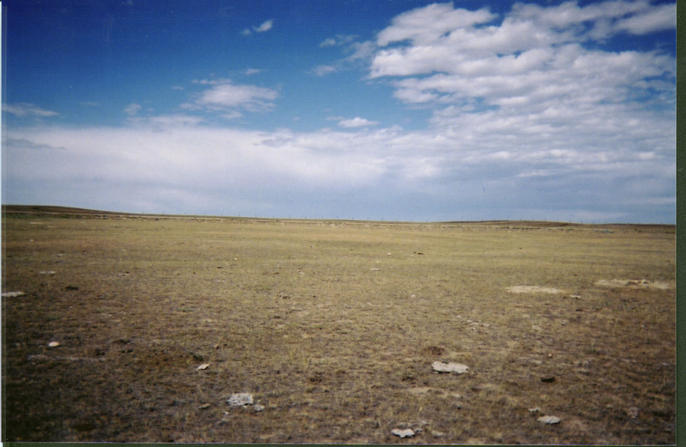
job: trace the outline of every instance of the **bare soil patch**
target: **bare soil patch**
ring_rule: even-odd
[[[512,286],[505,289],[509,292],[518,294],[527,293],[535,294],[537,293],[548,294],[561,294],[566,292],[557,288],[551,287],[540,286],[522,285]]]
[[[665,290],[674,289],[675,285],[673,281],[652,281],[645,279],[636,280],[626,279],[610,279],[612,280],[602,279],[595,282],[595,285],[605,287],[622,287],[631,288],[654,289]]]
[[[2,296],[4,441],[102,441],[125,442],[506,444],[658,444],[675,442],[675,289],[655,286],[674,283],[674,227],[596,226],[523,222],[400,224],[377,222],[261,220],[190,217],[158,217],[24,209],[3,216],[3,291],[21,291],[24,295]],[[436,372],[434,362],[469,365],[465,374]],[[230,406],[229,399],[242,393],[252,396],[252,404]],[[638,284],[623,282],[603,285],[608,278],[637,278]],[[507,290],[515,284],[538,287]]]

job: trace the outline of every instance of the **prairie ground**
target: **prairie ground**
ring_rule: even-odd
[[[675,230],[674,226],[603,226],[526,222],[501,222],[425,224],[72,214],[6,209],[3,219],[3,292],[22,291],[22,296],[3,296],[3,441],[68,441],[440,444],[487,443],[569,443],[658,444],[675,442]],[[463,375],[432,371],[434,361],[457,362],[470,367]],[[255,405],[229,407],[226,399],[239,392],[252,393]],[[414,430],[414,437],[400,438],[390,433],[395,428]],[[557,416],[561,422],[550,425],[537,421],[542,416]]]

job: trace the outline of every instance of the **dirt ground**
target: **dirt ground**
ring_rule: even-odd
[[[24,292],[2,297],[3,441],[109,441],[146,442],[454,444],[540,443],[659,444],[675,442],[675,228],[671,226],[602,226],[528,222],[446,223],[427,224],[141,216],[17,209],[4,209],[2,292]],[[435,361],[461,363],[470,367],[465,374],[439,373],[431,368]],[[252,393],[254,404],[232,408],[226,400],[238,392]],[[404,439],[392,434],[393,429],[411,429],[413,435]],[[560,423],[546,425],[538,419],[555,415]]]

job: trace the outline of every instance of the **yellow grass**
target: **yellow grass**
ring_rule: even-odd
[[[72,441],[410,443],[674,443],[675,342],[674,227],[561,225],[534,223],[395,224],[374,222],[296,221],[205,218],[170,218],[6,213],[4,219],[3,291],[25,291],[25,297],[3,297],[5,440]],[[225,400],[237,392],[250,392],[265,411],[229,407]],[[433,361],[458,362],[470,367],[466,374],[438,374],[431,369]],[[390,434],[393,428],[421,428],[414,437],[401,439]],[[561,424],[545,425],[536,420],[545,414],[560,417]],[[640,287],[648,282],[668,287]]]

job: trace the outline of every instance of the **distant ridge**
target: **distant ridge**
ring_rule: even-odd
[[[17,214],[50,215],[132,215],[135,213],[114,212],[112,211],[96,210],[82,208],[46,205],[2,205],[2,210],[3,214]]]
[[[607,229],[635,227],[644,229],[675,229],[675,224],[652,224],[618,223],[590,224],[554,221],[521,220],[439,221],[416,222],[412,221],[385,221],[346,219],[314,218],[273,218],[178,214],[138,213],[98,210],[74,207],[47,205],[9,205],[2,205],[2,215],[23,215],[60,217],[105,218],[109,217],[164,218],[222,219],[258,222],[276,222],[280,221],[301,222],[322,222],[344,224],[363,224],[367,223],[382,224],[427,225],[474,225],[497,226],[514,229],[538,229],[568,227],[598,227]]]

